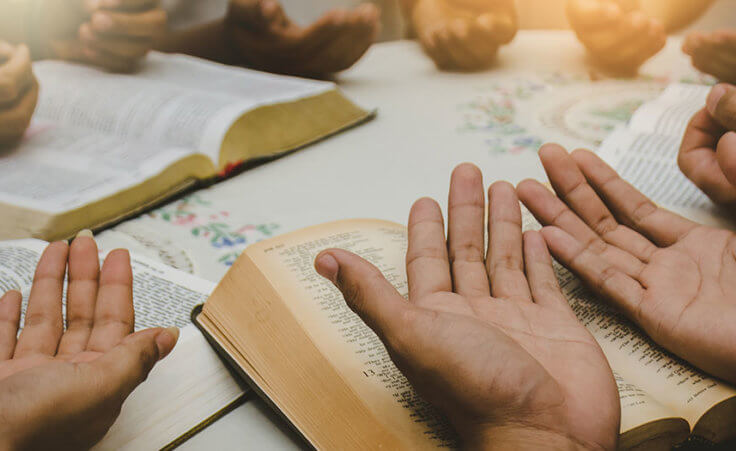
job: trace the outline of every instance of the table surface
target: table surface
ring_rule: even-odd
[[[450,173],[457,164],[470,160],[482,169],[486,184],[502,179],[515,183],[527,177],[544,177],[535,152],[541,142],[551,139],[568,146],[596,146],[614,126],[625,122],[638,104],[657,95],[668,82],[713,82],[691,69],[687,58],[679,52],[680,38],[671,38],[666,49],[645,65],[637,79],[627,81],[607,80],[592,82],[584,51],[569,31],[525,31],[500,52],[497,66],[486,72],[469,74],[439,73],[414,42],[402,41],[375,45],[356,67],[340,75],[338,83],[347,95],[365,107],[378,109],[376,120],[186,197],[99,235],[101,248],[124,246],[213,281],[220,280],[234,259],[249,243],[316,223],[352,217],[376,217],[404,223],[413,200],[428,195],[445,204]],[[244,404],[184,444],[181,449],[237,449],[250,448],[293,449],[302,446],[264,404],[257,399]]]

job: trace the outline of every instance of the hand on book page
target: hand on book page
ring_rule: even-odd
[[[712,89],[708,97],[706,107],[696,113],[687,126],[678,156],[679,167],[687,177],[716,203],[730,207],[736,206],[736,86],[725,84],[719,84]],[[736,53],[733,54],[736,62]]]
[[[29,49],[25,45],[13,46],[0,40],[0,146],[12,144],[20,140],[28,126],[36,106],[38,95],[38,84],[32,70]]]
[[[45,49],[39,49],[44,56],[96,65],[112,71],[128,72],[136,68],[137,64],[153,47],[155,39],[166,31],[167,16],[156,0],[76,0],[63,2],[50,2],[50,6],[44,8],[40,16],[39,29],[45,29],[40,43]]]
[[[437,203],[428,199],[417,200],[410,213],[407,264],[409,290],[408,303],[372,264],[352,253],[335,249],[325,251],[316,258],[316,270],[338,286],[350,307],[379,335],[393,360],[420,394],[446,414],[469,448],[491,445],[511,447],[542,445],[613,449],[618,438],[620,410],[616,387],[610,368],[596,341],[574,315],[559,288],[548,251],[538,231],[522,235],[520,207],[512,185],[497,182],[489,189],[488,248],[484,256],[484,196],[481,172],[473,165],[461,165],[453,172],[449,200],[449,237],[446,242],[441,210]]]
[[[163,358],[173,349],[178,337],[178,329],[149,329],[132,334],[134,318],[130,259],[126,251],[111,251],[100,270],[97,249],[93,239],[83,236],[76,239],[70,247],[64,242],[52,243],[47,247],[38,264],[30,294],[23,329],[17,337],[21,311],[21,294],[12,290],[0,298],[0,432],[0,449],[88,449],[103,437],[118,415],[126,398],[147,376],[158,360]],[[66,322],[62,314],[64,279],[68,267]]]
[[[480,0],[417,0],[411,11],[411,22],[420,42],[428,55],[433,59],[438,68],[452,70],[478,70],[489,66],[494,62],[499,47],[510,42],[515,36],[518,26],[514,2],[507,0],[484,1]]]
[[[613,303],[642,328],[654,341],[709,373],[732,382],[736,381],[736,236],[732,231],[703,226],[658,207],[620,177],[596,155],[580,149],[570,155],[558,145],[546,145],[540,151],[540,158],[559,198],[537,181],[522,181],[517,190],[522,201],[544,227],[542,233],[554,257],[588,284],[593,290]]]
[[[299,26],[287,17],[277,0],[231,0],[225,22],[225,46],[231,50],[230,63],[248,66],[259,70],[305,76],[322,76],[341,71],[350,67],[361,57],[374,41],[378,31],[379,10],[373,4],[364,4],[351,11],[336,10],[328,12],[316,22],[306,27]]]
[[[638,7],[638,2],[634,0],[569,0],[567,10],[569,20],[578,37],[588,51],[594,63],[609,71],[618,74],[630,75],[636,72],[643,63],[662,49],[666,42],[666,34],[664,26],[656,19],[647,17]]]
[[[689,34],[686,38],[683,44],[683,51],[691,57],[693,66],[699,70],[714,76],[723,82],[736,83],[736,29],[722,30],[709,33],[694,32]]]

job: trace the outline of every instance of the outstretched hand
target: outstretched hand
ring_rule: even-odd
[[[473,165],[461,165],[453,172],[449,200],[449,235],[446,241],[441,209],[432,199],[417,200],[410,213],[407,264],[409,297],[406,301],[372,264],[349,252],[335,249],[322,252],[316,259],[316,270],[340,288],[349,306],[379,335],[396,365],[423,396],[445,413],[468,446],[557,446],[613,449],[617,440],[620,410],[616,387],[611,371],[599,346],[574,315],[559,288],[550,256],[539,232],[522,233],[520,207],[512,185],[503,182],[492,185],[489,191],[488,248],[484,252],[484,193],[481,172]]]
[[[22,138],[30,122],[37,103],[39,87],[32,70],[30,54],[26,45],[14,46],[0,40],[0,146],[13,144]]]
[[[722,30],[708,33],[696,32],[690,33],[686,38],[683,44],[683,51],[691,57],[693,66],[701,71],[714,76],[721,81],[729,83],[736,83],[736,30]]]
[[[678,156],[679,167],[687,177],[716,203],[731,207],[736,206],[736,86],[725,84],[719,84],[712,89],[708,97],[706,107],[695,114],[686,129]]]
[[[147,376],[155,364],[172,350],[178,338],[178,329],[150,329],[133,333],[134,317],[132,298],[132,276],[128,252],[121,250],[110,252],[100,271],[97,249],[93,239],[85,236],[76,238],[70,247],[64,241],[50,244],[39,261],[30,295],[22,332],[17,336],[21,312],[21,293],[9,291],[0,300],[0,419],[0,449],[88,449],[103,437],[118,415],[125,399]],[[67,266],[69,271],[65,323],[62,313],[62,293]]]
[[[545,227],[542,233],[554,257],[581,278],[596,292],[612,302],[659,344],[707,372],[726,380],[736,382],[736,276],[736,234],[730,231],[703,226],[658,207],[620,177],[596,155],[579,149],[570,155],[558,145],[546,145],[539,154],[557,197],[537,181],[523,181],[517,190],[522,201]]]
[[[433,60],[438,68],[445,70],[476,70],[485,68],[494,63],[499,46],[510,42],[514,37],[518,28],[515,8],[513,2],[506,0],[481,1],[477,0],[417,0],[407,9],[416,34],[425,51]]]
[[[364,4],[351,11],[341,10],[330,11],[310,26],[302,27],[291,21],[286,15],[277,0],[231,0],[225,22],[225,33],[226,45],[231,53],[229,62],[272,72],[308,76],[322,76],[345,70],[354,64],[373,43],[378,32],[380,11],[373,4]]]
[[[567,10],[569,20],[579,39],[587,49],[594,63],[605,70],[618,75],[633,75],[643,63],[662,49],[666,42],[666,34],[664,26],[656,20],[648,17],[638,9],[638,2],[634,0],[569,0]]]

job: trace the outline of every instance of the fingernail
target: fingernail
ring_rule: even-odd
[[[180,334],[179,328],[175,327],[169,327],[157,335],[156,340],[156,344],[158,348],[159,354],[159,360],[164,358],[172,351],[175,346]]]
[[[317,256],[315,263],[315,268],[318,273],[332,282],[336,284],[338,269],[339,271],[339,265],[337,261],[333,256],[328,253],[323,253]]]
[[[728,90],[724,84],[718,84],[712,88],[707,98],[706,103],[706,107],[710,115],[714,117],[716,113],[717,107],[722,97],[726,94]]]
[[[94,238],[94,235],[92,231],[88,229],[85,229],[81,230],[77,233],[76,238],[84,237],[93,238]]]

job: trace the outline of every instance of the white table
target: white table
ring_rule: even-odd
[[[366,107],[378,107],[378,116],[374,121],[276,161],[254,169],[147,216],[123,224],[97,237],[102,247],[124,246],[168,261],[216,282],[228,269],[221,263],[241,251],[247,242],[321,222],[352,217],[373,217],[405,222],[412,201],[422,196],[432,196],[444,204],[451,170],[460,162],[472,161],[482,169],[486,183],[501,179],[517,182],[526,177],[544,177],[533,148],[535,143],[524,142],[524,134],[550,134],[563,144],[574,145],[582,141],[566,133],[557,133],[544,121],[554,121],[556,110],[575,123],[581,104],[600,93],[602,99],[630,91],[642,97],[652,96],[667,82],[696,77],[687,60],[679,51],[680,41],[673,38],[666,49],[645,66],[642,72],[650,75],[649,79],[629,82],[625,88],[605,84],[590,85],[583,50],[570,32],[521,32],[510,46],[502,49],[496,69],[485,73],[469,74],[439,73],[415,43],[403,41],[376,45],[355,68],[341,75],[338,83],[349,96]],[[301,446],[264,404],[255,399],[241,406],[184,444],[182,449],[289,449]],[[522,144],[513,153],[497,148],[505,144],[494,141],[498,132],[511,133],[497,124],[491,130],[467,130],[468,122],[484,119],[487,98],[501,99],[501,104],[519,93],[504,93],[503,83],[518,82],[525,90],[538,88],[515,75],[520,70],[531,71],[529,77],[555,81],[559,86],[549,93],[549,104],[535,101],[516,111],[526,132],[511,136]],[[590,90],[590,95],[571,95],[565,81],[556,80],[554,73],[572,74]],[[604,111],[606,120],[616,116]],[[543,112],[535,119],[536,108]]]

